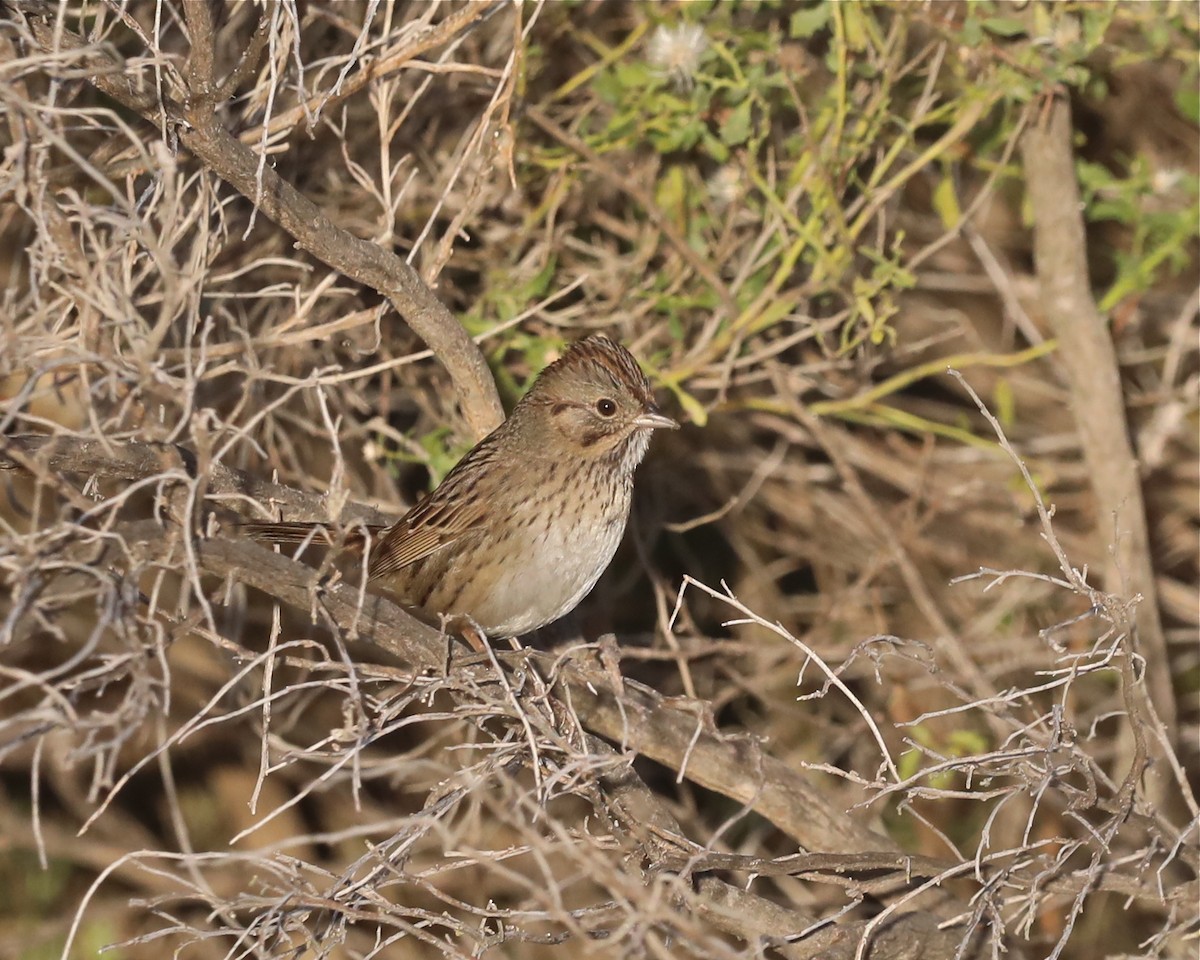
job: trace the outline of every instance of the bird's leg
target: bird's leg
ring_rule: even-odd
[[[484,630],[470,616],[463,614],[449,615],[440,616],[442,631],[448,633],[459,634],[476,653],[486,653],[488,649],[488,639]]]

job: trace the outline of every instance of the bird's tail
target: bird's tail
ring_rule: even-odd
[[[386,528],[380,526],[348,525],[300,521],[302,522],[248,522],[240,524],[238,529],[258,542],[284,545],[310,543],[357,549],[362,549],[368,535],[375,541]]]

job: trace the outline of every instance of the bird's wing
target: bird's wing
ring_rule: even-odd
[[[416,505],[410,513],[387,532],[372,551],[369,562],[369,572],[372,579],[383,577],[426,557],[441,548],[454,542],[480,524],[487,513],[480,504],[462,503],[432,505],[432,495]]]
[[[491,436],[480,443],[450,471],[439,486],[419,502],[377,542],[371,552],[368,567],[371,580],[384,577],[426,557],[481,526],[488,516],[489,498],[486,494],[487,480],[495,478],[490,468],[493,452]]]

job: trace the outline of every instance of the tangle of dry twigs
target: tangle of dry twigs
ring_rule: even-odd
[[[936,228],[900,184],[845,199],[883,248],[900,220],[921,240],[906,256],[920,276],[895,353],[828,349],[847,312],[818,310],[807,277],[759,287],[763,258],[793,224],[809,179],[767,171],[789,200],[752,211],[716,203],[709,248],[674,214],[654,161],[597,150],[584,81],[634,48],[651,27],[641,8],[589,8],[571,20],[552,4],[146,3],[0,3],[0,255],[11,282],[0,310],[0,579],[0,780],[4,878],[13,891],[0,957],[19,957],[30,943],[60,956],[199,957],[587,956],[852,958],[995,957],[1188,956],[1200,934],[1200,837],[1192,640],[1194,441],[1178,426],[1196,411],[1195,291],[1147,313],[1143,367],[1162,377],[1157,408],[1139,422],[1144,554],[1133,591],[1118,589],[1127,552],[1106,563],[1087,510],[1092,451],[1076,434],[1031,288],[985,210],[998,202],[994,178],[980,181],[969,230]],[[381,523],[488,427],[561,336],[599,326],[627,339],[697,422],[645,465],[630,543],[583,614],[525,648],[477,653],[373,593],[329,558],[279,555],[238,536],[237,521],[279,515]],[[914,110],[932,114],[948,41],[930,31],[887,46],[924,82]],[[489,283],[497,254],[527,292],[511,316],[472,312],[472,299],[508,303]],[[660,318],[652,305],[695,281],[709,292],[699,313]],[[885,427],[942,418],[958,446]],[[997,332],[954,297],[994,298]],[[775,298],[790,308],[776,326],[759,323]],[[1003,411],[1002,375],[1024,412]]]

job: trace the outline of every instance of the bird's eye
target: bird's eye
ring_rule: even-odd
[[[613,416],[617,410],[617,405],[612,399],[606,398],[602,398],[596,404],[596,411],[602,416],[607,418]]]

